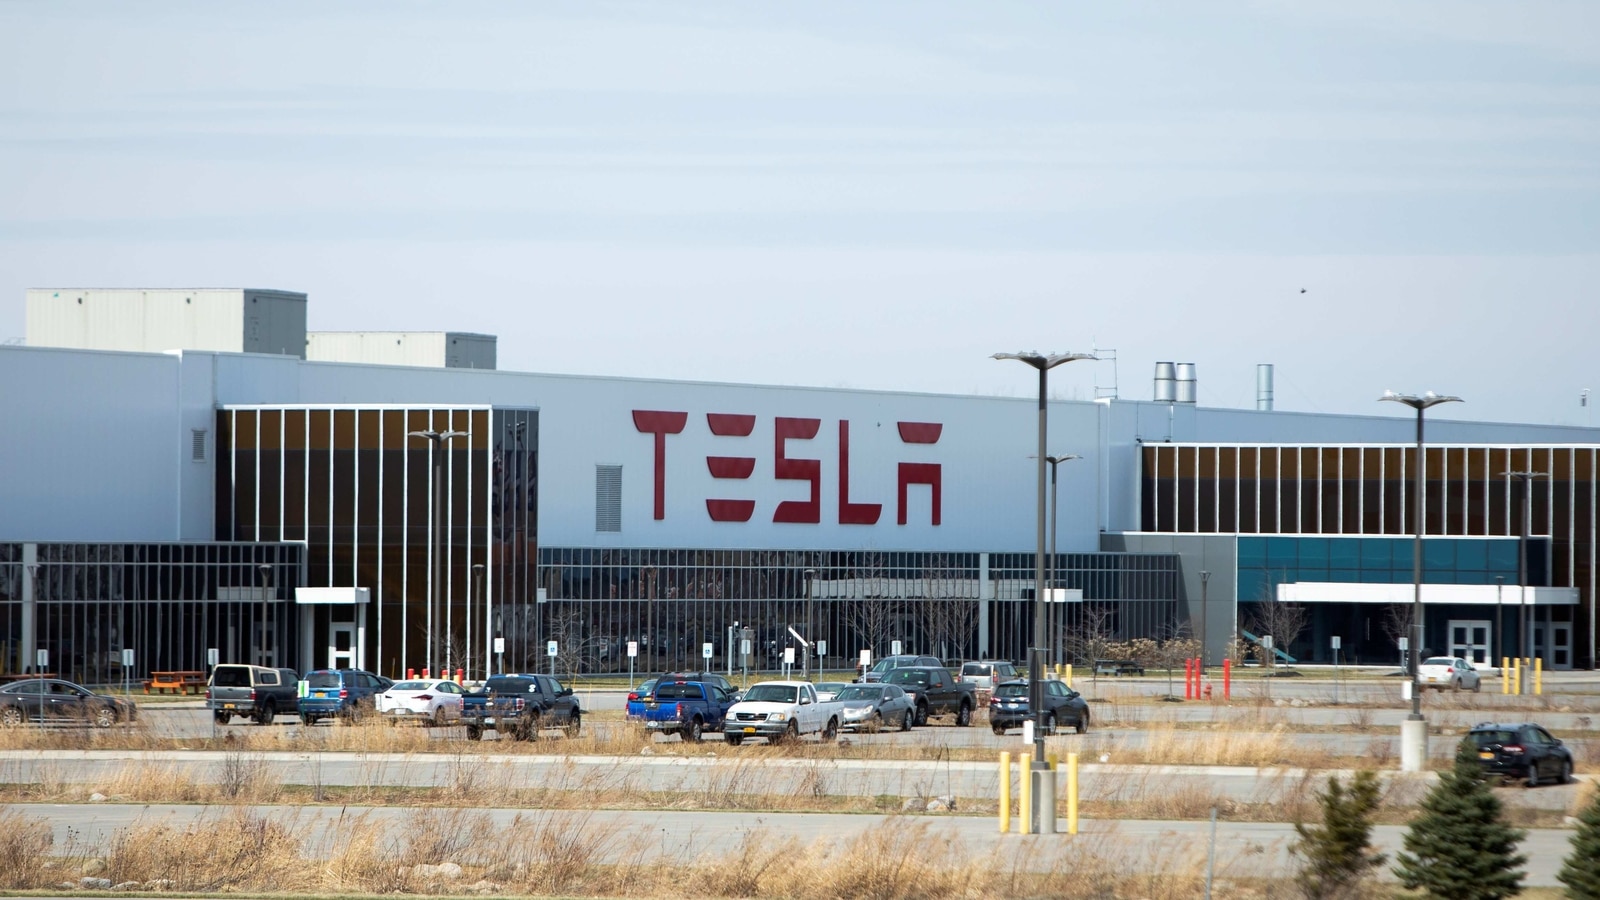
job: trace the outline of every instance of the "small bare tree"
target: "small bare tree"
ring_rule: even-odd
[[[1098,604],[1084,603],[1080,612],[1079,628],[1067,640],[1068,648],[1075,658],[1090,668],[1092,682],[1098,682],[1094,668],[1095,660],[1107,657],[1115,639],[1115,612],[1109,607]]]
[[[1401,638],[1408,638],[1408,644],[1413,635],[1413,627],[1412,605],[1407,603],[1389,604],[1385,608],[1381,624],[1383,631],[1390,640],[1391,646],[1398,647]]]
[[[1258,603],[1252,617],[1252,628],[1259,636],[1273,636],[1275,648],[1287,653],[1287,649],[1304,631],[1309,621],[1309,611],[1299,604],[1269,600]],[[1268,650],[1266,654],[1266,665],[1272,665],[1274,654]]]

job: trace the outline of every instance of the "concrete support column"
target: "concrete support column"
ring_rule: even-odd
[[[991,603],[993,599],[994,591],[990,575],[990,557],[988,552],[980,552],[978,564],[978,635],[977,646],[985,658],[995,658],[995,648],[990,645],[990,635]]]
[[[1056,772],[1051,770],[1047,761],[1032,760],[1033,813],[1035,820],[1034,834],[1057,834],[1056,795]]]
[[[36,658],[37,640],[37,598],[36,593],[38,578],[35,573],[38,559],[38,544],[29,543],[23,545],[22,594],[21,618],[18,653],[15,670],[19,674],[28,667],[33,666]]]
[[[1407,719],[1401,722],[1401,772],[1413,773],[1425,771],[1428,755],[1428,735],[1427,724],[1424,719]]]

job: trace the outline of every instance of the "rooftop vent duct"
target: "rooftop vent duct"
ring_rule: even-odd
[[[1260,411],[1273,411],[1274,389],[1273,385],[1274,373],[1274,368],[1272,364],[1258,364],[1256,377],[1257,387],[1256,409]]]
[[[1157,362],[1155,366],[1153,398],[1156,402],[1176,402],[1176,382],[1175,364],[1171,362]]]
[[[1197,390],[1196,367],[1195,363],[1179,363],[1176,367],[1176,402],[1194,405],[1197,400]]]

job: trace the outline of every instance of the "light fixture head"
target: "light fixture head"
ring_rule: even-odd
[[[1378,400],[1398,402],[1415,409],[1424,410],[1436,405],[1451,402],[1462,402],[1462,398],[1449,395],[1442,395],[1429,391],[1421,395],[1401,394],[1388,389]]]
[[[1046,370],[1071,361],[1098,359],[1093,354],[1075,353],[1062,353],[1042,354],[1036,351],[1011,353],[998,353],[992,354],[992,359],[1003,360],[1017,360],[1025,363],[1037,369]]]

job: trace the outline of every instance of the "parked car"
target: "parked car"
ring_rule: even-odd
[[[227,725],[233,716],[241,716],[262,725],[270,725],[278,714],[296,715],[298,711],[299,676],[293,669],[264,667],[245,664],[222,664],[214,667],[207,685],[206,700],[217,724]]]
[[[891,725],[903,731],[910,731],[914,724],[915,708],[912,699],[900,686],[891,684],[850,684],[842,687],[834,698],[841,706],[840,728],[845,730],[878,731]]]
[[[818,733],[824,741],[833,740],[840,723],[840,705],[838,701],[819,701],[813,683],[802,681],[775,681],[755,684],[745,694],[745,698],[730,709],[725,719],[724,736],[728,744],[737,746],[747,737],[764,737],[770,742],[794,742],[801,734]]]
[[[137,719],[137,707],[133,702],[112,696],[98,694],[72,682],[56,679],[29,679],[11,683],[0,689],[0,726],[15,727],[31,722],[47,724],[91,724],[96,727],[107,728],[120,723],[131,723]]]
[[[667,734],[678,734],[686,741],[699,742],[706,730],[722,732],[727,712],[735,703],[734,694],[713,681],[663,677],[657,683],[653,692],[643,703],[643,715],[634,718],[643,723],[646,730]]]
[[[857,678],[857,683],[874,683],[882,681],[887,673],[897,668],[911,666],[943,667],[943,662],[936,657],[915,655],[897,655],[885,657],[879,660]]]
[[[977,705],[975,688],[971,685],[956,681],[949,671],[941,666],[906,666],[893,669],[885,675],[884,682],[901,687],[911,697],[915,710],[915,725],[926,725],[931,716],[951,715],[955,717],[955,724],[962,727],[970,725]]]
[[[1089,729],[1090,715],[1087,702],[1079,693],[1058,680],[1047,680],[1042,683],[1045,734],[1054,734],[1059,726],[1070,725],[1081,735]],[[993,732],[998,735],[1011,728],[1021,728],[1024,722],[1034,718],[1030,700],[1030,681],[1023,679],[1004,682],[996,687],[989,708],[990,723]]]
[[[735,703],[742,697],[742,693],[725,676],[712,672],[669,672],[643,682],[628,694],[624,715],[641,720],[645,714],[645,703],[660,681],[695,681],[713,684],[730,694]]]
[[[825,681],[816,683],[816,689],[820,700],[825,700],[836,699],[838,692],[848,685],[844,682]]]
[[[967,662],[962,665],[959,677],[962,682],[972,684],[975,688],[980,706],[988,703],[995,686],[1005,681],[1020,677],[1013,663],[1007,661],[985,660]]]
[[[494,730],[515,740],[537,740],[542,729],[560,727],[571,737],[577,736],[581,728],[581,709],[575,693],[553,676],[536,674],[504,674],[490,677],[481,689],[464,694],[461,712],[468,740],[480,740],[485,730]]]
[[[1468,690],[1479,692],[1481,685],[1481,675],[1463,657],[1428,657],[1418,667],[1418,679],[1420,687],[1433,687],[1441,691],[1447,688],[1453,691]]]
[[[1476,746],[1479,759],[1488,773],[1505,777],[1525,778],[1528,786],[1533,787],[1546,780],[1559,784],[1570,783],[1573,767],[1573,757],[1569,749],[1540,725],[1532,723],[1481,723],[1472,728],[1467,738]]]
[[[337,716],[348,720],[374,710],[376,695],[394,683],[363,669],[319,669],[307,672],[304,679],[306,687],[298,706],[300,719],[303,725],[312,725],[321,719]]]
[[[464,689],[454,681],[442,679],[399,681],[375,697],[375,710],[393,725],[403,721],[412,721],[423,725],[442,726],[460,721]]]

